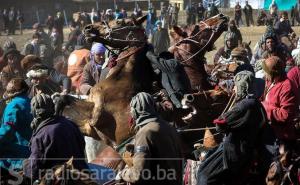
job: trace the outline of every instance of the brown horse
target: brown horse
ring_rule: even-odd
[[[90,25],[85,28],[86,39],[93,41],[100,42],[117,49],[121,50],[117,60],[117,65],[109,72],[109,76],[100,83],[96,84],[91,90],[90,94],[87,101],[80,100],[72,101],[70,106],[64,110],[64,114],[76,122],[79,126],[84,134],[104,141],[111,146],[115,146],[120,144],[134,134],[130,130],[130,123],[129,104],[133,96],[138,92],[151,92],[151,88],[153,74],[153,70],[149,61],[146,56],[147,48],[145,46],[146,42],[146,38],[141,25],[147,18],[142,16],[140,19],[134,20],[127,19],[121,20],[115,20],[108,23],[104,22],[97,25]]]
[[[191,86],[194,91],[201,90],[207,90],[211,89],[211,87],[207,80],[208,76],[205,70],[205,60],[204,56],[207,51],[211,51],[214,47],[214,43],[227,28],[228,18],[222,14],[219,14],[215,16],[190,27],[184,30],[178,27],[174,26],[171,32],[171,36],[173,40],[174,45],[168,50],[174,54],[175,58],[179,60],[184,66],[184,70],[185,70],[190,81]]]

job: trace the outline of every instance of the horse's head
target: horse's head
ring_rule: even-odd
[[[87,40],[91,42],[94,41],[103,43],[113,47],[117,47],[121,48],[125,47],[129,45],[140,45],[146,43],[147,39],[144,28],[143,28],[142,24],[147,18],[147,16],[144,16],[137,19],[121,19],[113,20],[109,22],[105,21],[103,21],[97,24],[92,24],[88,25],[84,28],[84,32]]]
[[[199,24],[188,27],[182,29],[176,26],[173,27],[173,29],[170,34],[174,42],[176,47],[183,47],[180,45],[185,44],[193,45],[184,49],[186,50],[192,54],[194,54],[194,51],[199,51],[200,48],[201,52],[198,54],[202,53],[204,55],[206,51],[209,51],[213,49],[213,45],[214,43],[219,37],[227,28],[227,26],[229,19],[228,17],[222,14],[217,15],[199,23]]]

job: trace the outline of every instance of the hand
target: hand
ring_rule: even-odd
[[[63,95],[67,95],[68,93],[67,89],[65,89],[59,94]]]

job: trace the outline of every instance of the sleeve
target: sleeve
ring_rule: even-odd
[[[12,140],[14,136],[16,124],[17,122],[18,114],[20,114],[20,110],[16,107],[12,107],[8,106],[6,108],[10,110],[8,111],[7,111],[3,117],[2,123],[0,129],[0,146],[2,145],[4,141],[8,140]]]
[[[65,75],[60,73],[57,71],[53,69],[51,72],[51,75],[50,76],[52,81],[58,84],[63,86],[63,90],[67,90],[65,91],[70,92],[71,86],[71,82],[70,78]]]
[[[147,58],[151,61],[151,64],[154,70],[156,69],[160,69],[161,67],[161,66],[156,55],[151,51],[148,51],[146,54]]]
[[[45,169],[44,168],[44,162],[45,164],[44,158],[43,143],[41,139],[37,138],[33,138],[31,142],[31,153],[30,157],[26,160],[26,162],[24,161],[23,165],[24,175],[33,179],[38,179],[39,174],[39,170]]]
[[[142,178],[143,170],[148,169],[149,169],[150,163],[150,161],[146,159],[151,157],[151,156],[149,148],[149,141],[147,135],[150,135],[146,133],[138,133],[136,137],[135,148],[135,153],[133,157],[133,166],[128,168],[125,168],[121,173],[121,177],[124,181],[132,183],[136,183],[142,180]]]
[[[91,81],[93,81],[93,79],[89,71],[89,67],[88,66],[90,65],[86,64],[83,70],[82,76],[80,84],[80,92],[84,94],[85,95],[89,94],[90,89],[92,88],[93,84],[91,84]]]
[[[224,133],[239,127],[242,126],[248,116],[249,113],[251,113],[244,108],[242,109],[239,107],[234,107],[233,109],[227,112],[218,118],[219,119],[214,120],[214,124],[218,125],[217,126],[217,131],[222,132]]]
[[[296,107],[296,98],[294,94],[292,89],[291,84],[283,84],[287,87],[281,90],[279,99],[280,105],[277,107],[267,107],[272,110],[271,111],[270,117],[270,121],[274,121],[283,122],[289,121],[294,118],[293,117],[296,111],[295,109]]]

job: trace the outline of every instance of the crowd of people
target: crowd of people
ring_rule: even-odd
[[[80,170],[90,168],[85,159],[85,140],[75,123],[58,114],[51,96],[55,93],[89,95],[91,88],[104,79],[115,64],[117,56],[112,53],[102,43],[88,43],[81,29],[86,25],[103,20],[107,21],[129,17],[125,9],[108,10],[101,12],[93,9],[91,13],[78,13],[69,25],[70,30],[69,37],[65,39],[63,30],[65,22],[61,12],[47,18],[46,25],[47,33],[43,24],[37,23],[33,25],[32,38],[21,48],[17,48],[14,40],[6,40],[0,51],[0,84],[3,95],[2,103],[6,103],[0,126],[0,168],[23,170],[25,175],[35,180],[40,178],[41,170],[46,170],[64,162],[71,157],[78,159],[74,163],[75,168]],[[247,26],[253,25],[252,7],[246,2],[244,9],[237,3],[234,9],[234,18],[229,21],[228,28],[224,35],[224,45],[220,47],[214,57],[213,64],[228,64],[233,62],[238,65],[233,78],[221,82],[218,86],[226,86],[236,97],[236,104],[214,121],[218,132],[224,133],[224,139],[219,146],[209,151],[199,168],[197,185],[218,184],[232,184],[232,177],[237,175],[252,162],[257,142],[265,146],[266,150],[262,155],[264,164],[261,164],[265,174],[270,164],[281,154],[287,151],[294,153],[299,152],[299,131],[297,127],[300,108],[300,40],[297,48],[290,49],[282,42],[282,38],[295,34],[289,21],[287,12],[279,12],[274,3],[270,7],[270,15],[266,15],[271,21],[252,54],[243,47],[243,36],[239,29],[242,13],[244,11]],[[154,98],[149,93],[141,92],[132,98],[130,105],[130,112],[134,122],[132,126],[135,130],[135,153],[133,157],[133,166],[127,167],[118,173],[116,179],[132,183],[165,184],[181,184],[183,180],[180,141],[175,129],[159,116]],[[155,71],[161,74],[163,87],[175,86],[184,95],[184,86],[180,80],[183,71],[179,69],[181,65],[168,50],[170,46],[169,27],[178,24],[179,8],[177,4],[162,7],[161,15],[157,17],[155,8],[150,4],[145,31],[150,38],[147,55]],[[207,10],[200,2],[197,8],[193,3],[186,7],[187,24],[195,24],[219,13],[217,8],[212,2]],[[159,165],[164,169],[175,169],[174,178],[159,180],[146,181],[142,175],[143,169],[157,170],[155,165]],[[15,25],[19,14],[13,8],[5,13],[9,16],[4,31],[14,35]],[[181,107],[181,96],[176,96],[167,90],[168,100],[172,109]],[[133,18],[141,17],[144,13],[137,6],[132,13]],[[179,160],[146,160],[149,158],[166,158]],[[258,81],[262,83],[264,87],[257,87]]]

